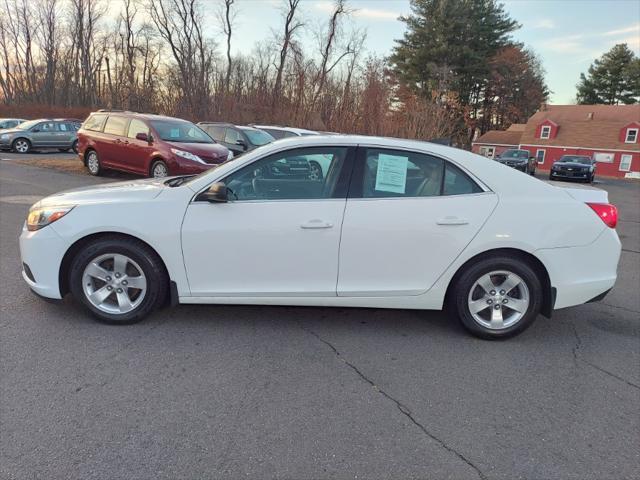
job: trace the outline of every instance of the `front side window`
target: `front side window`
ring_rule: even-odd
[[[148,126],[142,121],[138,119],[131,119],[130,123],[128,128],[127,137],[132,138],[136,138],[137,135],[141,133],[148,135],[149,130]]]
[[[550,137],[551,127],[549,126],[543,126],[541,130],[541,134],[540,137],[542,139],[549,139]]]
[[[223,141],[224,139],[225,131],[225,127],[216,125],[204,125],[203,127],[205,130],[214,140],[219,141]]]
[[[125,136],[125,131],[127,122],[127,118],[116,116],[109,116],[105,124],[104,129],[104,133],[120,136]]]
[[[106,115],[91,115],[84,123],[82,127],[86,130],[95,131],[102,131],[106,119]]]
[[[43,122],[37,126],[37,130],[44,133],[46,132],[47,133],[51,132],[58,131],[57,124],[56,122]]]
[[[266,132],[276,139],[280,139],[285,138],[289,135],[287,135],[288,132],[282,130],[276,129],[265,128],[261,128],[262,131]]]
[[[348,151],[348,147],[314,147],[291,150],[277,153],[256,161],[231,174],[223,180],[231,191],[229,196],[232,201],[255,200],[294,200],[331,198],[335,196],[340,174],[346,161]],[[319,175],[316,169],[319,164],[319,158],[324,159],[324,164],[320,167],[324,173]]]
[[[638,136],[639,129],[627,129],[625,143],[636,143]]]
[[[273,142],[276,139],[268,133],[261,130],[255,129],[243,129],[244,133],[248,138],[250,143],[253,145],[260,146]]]
[[[241,138],[239,132],[232,128],[227,128],[225,134],[225,136],[224,141],[229,144],[236,144],[238,140],[242,139]]]

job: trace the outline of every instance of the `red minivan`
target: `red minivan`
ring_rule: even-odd
[[[227,148],[215,142],[207,133],[191,122],[176,118],[123,111],[100,110],[91,114],[83,124],[78,132],[78,155],[92,175],[99,175],[103,169],[119,170],[151,177],[161,177],[186,174],[197,174],[231,159],[233,155]]]

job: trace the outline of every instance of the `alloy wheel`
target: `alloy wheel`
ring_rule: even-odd
[[[19,153],[24,153],[28,152],[29,148],[29,143],[25,140],[17,140],[14,147]]]
[[[87,160],[87,166],[89,170],[92,174],[96,174],[99,170],[100,166],[99,165],[99,161],[96,153],[92,151],[92,152],[89,153]]]
[[[309,179],[312,180],[321,180],[322,178],[322,172],[320,167],[316,164],[310,164],[309,169]]]
[[[155,178],[160,178],[167,177],[168,173],[165,164],[160,162],[153,166],[152,176]]]
[[[510,271],[502,270],[487,273],[477,279],[471,288],[468,295],[468,307],[472,316],[477,323],[491,330],[501,330],[511,327],[523,318],[529,308],[530,296],[528,287],[521,277]]]
[[[86,266],[83,272],[82,278],[84,294],[88,300],[96,309],[109,314],[125,314],[137,308],[144,299],[147,291],[147,280],[142,268],[133,260],[124,254],[103,254],[90,261]]]

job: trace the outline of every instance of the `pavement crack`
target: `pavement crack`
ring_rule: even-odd
[[[358,367],[347,360],[333,344],[323,338],[315,332],[301,325],[302,329],[310,334],[330,348],[338,359],[354,371],[362,380],[370,385],[379,393],[384,397],[394,403],[397,409],[412,423],[417,427],[428,437],[435,442],[442,448],[449,452],[465,463],[477,473],[478,477],[482,480],[487,480],[486,476],[474,463],[444,441],[432,433],[421,423],[415,418],[409,408],[390,394],[376,385],[374,381],[364,374]]]
[[[615,305],[603,302],[598,302],[602,305],[622,310],[633,313],[637,313],[640,314],[640,311],[632,309],[625,307]]]
[[[635,253],[640,253],[640,251],[636,250],[622,248],[621,250],[624,252]]]
[[[576,364],[580,362],[597,370],[620,381],[625,383],[633,388],[640,389],[640,386],[636,384],[593,363],[580,357],[578,354],[582,346],[582,341],[580,336],[578,333],[575,323],[571,322],[570,323],[576,342],[572,348],[572,353]]]

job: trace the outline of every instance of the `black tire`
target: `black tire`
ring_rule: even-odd
[[[309,164],[309,177],[310,179],[322,181],[323,179],[323,174],[322,169],[319,163],[315,161],[310,161]]]
[[[73,151],[73,152],[77,154],[78,152],[78,140],[75,140],[72,144],[71,148]],[[69,149],[65,150],[68,151],[68,150]]]
[[[59,152],[65,153],[69,151],[69,149],[66,149],[62,148],[57,150],[61,151]]]
[[[520,334],[533,323],[541,310],[543,299],[543,291],[540,279],[534,269],[526,262],[516,257],[506,256],[488,256],[469,266],[456,278],[449,304],[449,310],[461,323],[464,328],[472,334],[480,338],[493,340],[498,339],[505,339]],[[505,271],[511,272],[519,276],[525,284],[529,295],[529,303],[527,309],[517,322],[502,329],[492,329],[483,325],[474,318],[469,309],[469,296],[476,281],[490,272]]]
[[[95,150],[90,149],[85,152],[85,165],[90,174],[94,176],[99,176],[103,170],[98,154]]]
[[[163,263],[156,253],[145,244],[135,239],[117,236],[108,236],[99,239],[86,245],[80,250],[72,261],[69,276],[70,289],[73,296],[85,306],[97,320],[105,323],[122,325],[136,323],[144,319],[149,313],[163,305],[168,287],[168,279]],[[140,304],[134,309],[126,313],[120,314],[107,313],[95,307],[87,297],[83,287],[83,274],[86,266],[97,257],[107,254],[120,254],[125,255],[137,263],[141,268],[146,278],[147,285],[145,295]]]
[[[157,161],[152,162],[149,173],[149,177],[154,178],[163,178],[169,176],[169,170],[167,165],[164,161],[160,160],[155,160]],[[156,175],[156,171],[157,169],[161,169],[164,168],[165,175]]]
[[[12,149],[10,149],[14,152],[21,153],[25,154],[31,151],[32,147],[31,143],[28,139],[24,138],[16,138],[12,143]],[[23,144],[27,146],[25,150],[21,149]],[[20,148],[20,151],[17,149]]]

